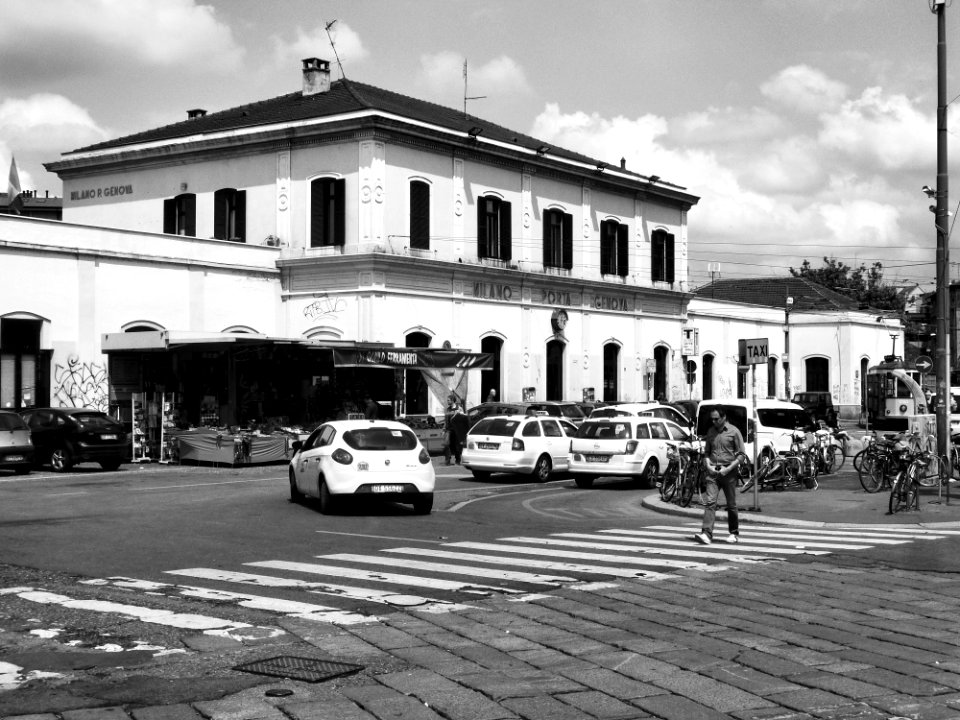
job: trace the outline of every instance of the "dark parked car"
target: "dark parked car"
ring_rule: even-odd
[[[20,413],[31,430],[36,464],[49,463],[54,471],[61,472],[69,470],[76,464],[86,462],[98,462],[104,470],[116,470],[128,455],[129,438],[123,425],[103,412],[87,408],[33,408]]]
[[[29,472],[34,462],[34,449],[29,428],[18,414],[11,410],[0,410],[0,469],[11,469],[17,474],[25,474]]]
[[[806,409],[814,422],[821,420],[825,421],[828,426],[833,427],[837,427],[837,414],[832,399],[831,393],[824,391],[808,391],[794,394],[792,402],[800,405]]]

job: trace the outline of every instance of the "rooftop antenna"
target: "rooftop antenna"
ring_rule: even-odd
[[[343,67],[338,54],[336,50],[334,41],[331,35],[330,30],[337,21],[337,19],[332,20],[332,21],[325,23],[325,30],[341,74],[341,78],[345,78]]]
[[[467,100],[483,99],[488,96],[475,96],[469,97],[467,92],[468,80],[468,64],[466,59],[464,59],[463,68],[464,92],[464,115],[467,116]]]

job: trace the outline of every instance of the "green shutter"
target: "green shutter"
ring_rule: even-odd
[[[573,268],[573,215],[566,213],[561,214],[562,240],[561,247],[562,267],[569,270]]]
[[[629,230],[628,226],[624,224],[617,225],[617,237],[616,241],[617,249],[617,274],[622,277],[627,277],[629,270]]]
[[[500,224],[499,228],[500,232],[500,256],[503,261],[508,263],[512,258],[512,228],[511,203],[504,201],[500,201]]]

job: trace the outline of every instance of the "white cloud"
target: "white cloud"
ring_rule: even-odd
[[[289,40],[274,36],[274,58],[278,67],[291,67],[304,58],[315,57],[330,61],[332,69],[336,64],[336,57],[329,41],[332,37],[336,52],[348,72],[352,63],[360,62],[368,57],[369,53],[358,34],[344,22],[337,21],[330,29],[330,37],[328,37],[325,23],[307,31],[298,26],[295,39]]]
[[[19,151],[38,151],[47,150],[51,147],[77,147],[107,139],[107,132],[98,126],[87,111],[63,96],[40,92],[25,98],[12,98],[0,101],[0,132],[9,146]]]
[[[193,0],[45,0],[41,2],[15,0],[4,3],[0,34],[0,62],[11,63],[13,67],[31,67],[35,64],[45,64],[51,72],[68,73],[90,68],[104,69],[114,62],[118,70],[135,66],[226,70],[233,69],[242,60],[243,50],[236,43],[229,27],[219,21],[212,5],[199,5]]]
[[[775,103],[796,111],[813,115],[831,111],[839,106],[846,96],[847,90],[844,84],[831,79],[822,72],[805,65],[798,65],[783,69],[760,87],[762,94]]]
[[[824,146],[857,161],[890,171],[929,167],[935,159],[935,126],[933,117],[922,115],[904,95],[885,96],[881,88],[867,88],[859,98],[845,102],[835,113],[823,117],[823,126],[818,139]]]
[[[523,68],[510,57],[502,55],[480,64],[468,60],[468,91],[471,96],[496,94],[500,96],[511,94],[529,94],[531,90]],[[433,97],[449,97],[463,94],[463,56],[451,51],[420,55],[421,73],[418,82]]]

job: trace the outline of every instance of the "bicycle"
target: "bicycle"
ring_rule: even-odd
[[[685,464],[683,455],[680,447],[673,443],[668,443],[666,452],[668,463],[659,483],[660,495],[662,501],[667,502],[671,502],[680,484],[685,471]]]
[[[800,429],[787,434],[791,437],[790,450],[781,452],[761,464],[760,468],[741,486],[741,493],[751,490],[755,483],[760,491],[770,488],[781,490],[792,488],[817,489],[819,486],[816,479],[816,467],[812,451],[805,444],[805,433]]]
[[[691,503],[694,493],[698,498],[698,503],[702,504],[703,477],[702,460],[703,455],[702,446],[680,447],[681,456],[686,454],[685,463],[685,469],[679,487],[678,504],[682,507],[688,507]]]
[[[888,435],[878,439],[874,433],[865,449],[858,454],[859,462],[854,458],[854,464],[858,469],[858,475],[861,485],[867,493],[874,493],[890,488],[892,479],[900,468],[902,452],[907,449],[903,443],[902,436]]]
[[[902,510],[919,509],[919,491],[924,479],[930,477],[926,472],[934,457],[934,453],[929,448],[915,452],[905,451],[909,457],[909,461],[906,467],[900,469],[892,485],[888,506],[890,514],[894,514]],[[934,477],[939,478],[939,472]]]
[[[844,464],[845,458],[844,446],[849,436],[846,432],[840,429],[830,429],[821,424],[820,428],[814,432],[814,439],[813,450],[816,460],[818,473],[826,475],[840,470]]]

